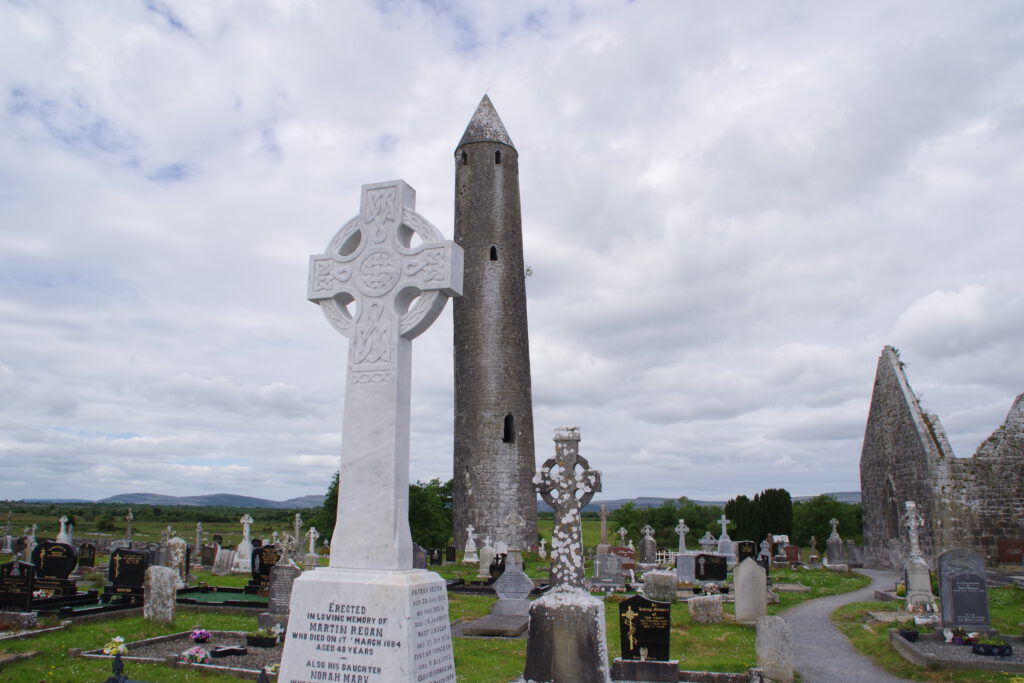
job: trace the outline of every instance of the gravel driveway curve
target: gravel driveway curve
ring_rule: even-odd
[[[895,677],[879,668],[867,658],[856,652],[845,637],[831,624],[830,617],[833,611],[848,603],[873,599],[874,590],[893,586],[897,575],[887,571],[860,569],[856,570],[872,579],[870,586],[848,593],[807,601],[780,614],[789,624],[793,634],[794,668],[801,674],[803,683],[897,683],[908,680]]]

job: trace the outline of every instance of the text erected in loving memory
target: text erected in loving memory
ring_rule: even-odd
[[[288,637],[295,642],[304,641],[306,657],[302,679],[289,677],[289,683],[318,683],[322,681],[344,683],[374,683],[393,679],[397,665],[412,653],[415,681],[425,683],[455,682],[448,620],[446,587],[442,584],[434,584],[411,589],[410,623],[405,625],[390,617],[376,613],[370,605],[329,602],[322,611],[307,611],[301,619],[292,618]],[[402,636],[403,626],[409,627],[404,641]]]

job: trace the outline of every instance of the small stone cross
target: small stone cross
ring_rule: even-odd
[[[126,534],[129,541],[131,540],[132,536],[132,523],[134,519],[132,508],[129,508],[125,518],[126,522]]]
[[[243,541],[251,541],[250,530],[250,526],[254,523],[254,519],[247,513],[240,519],[240,523],[243,528]]]
[[[303,525],[303,521],[300,514],[296,512],[293,524],[295,532],[294,535],[296,539],[302,538],[301,530]]]
[[[674,530],[679,536],[679,553],[683,553],[686,552],[686,542],[685,537],[690,529],[685,524],[684,520],[680,519],[678,524]]]
[[[653,536],[655,530],[649,525],[644,525],[640,530],[644,535],[645,537],[650,538]]]
[[[728,539],[727,528],[726,530],[727,525],[731,520],[727,519],[723,513],[718,521],[721,526],[721,534],[720,538]]]
[[[535,489],[554,510],[554,524],[551,549],[552,581],[554,589],[583,589],[585,585],[580,509],[589,503],[595,493],[601,491],[601,473],[590,468],[588,461],[579,454],[580,431],[578,427],[565,427],[555,430],[556,456],[545,461],[533,479]]]
[[[924,517],[918,512],[915,501],[905,501],[905,508],[906,512],[903,518],[903,522],[907,526],[909,539],[910,553],[910,558],[918,558],[922,557],[920,546],[919,531],[922,527],[924,523]]]
[[[627,531],[624,527],[620,527],[617,533],[620,538],[620,546],[623,547],[626,545],[626,539]]]
[[[175,536],[175,531],[172,525],[169,524],[164,530],[162,534],[162,541],[168,541]]]
[[[408,520],[409,445],[412,341],[437,319],[449,296],[461,296],[463,267],[462,248],[444,238],[439,230],[414,211],[415,191],[402,180],[363,185],[359,214],[340,228],[322,255],[311,256],[307,298],[318,305],[331,325],[349,339],[337,521],[332,538],[330,566],[366,569],[403,570],[412,568],[412,543]],[[414,236],[423,242],[412,247]]]
[[[601,503],[599,511],[599,515],[601,523],[600,528],[600,544],[604,546],[608,545],[607,523],[608,515],[607,505]]]

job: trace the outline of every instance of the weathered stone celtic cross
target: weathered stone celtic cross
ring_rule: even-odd
[[[905,501],[904,505],[906,510],[903,521],[907,528],[909,540],[909,555],[910,559],[923,558],[920,546],[919,537],[919,530],[924,525],[924,520],[922,516],[917,510],[916,501]]]
[[[679,536],[679,544],[678,553],[686,553],[686,534],[690,529],[685,524],[684,520],[680,519],[678,524],[674,530]]]
[[[412,567],[412,547],[408,521],[408,487],[411,369],[411,340],[427,329],[439,315],[449,296],[459,296],[462,288],[462,249],[444,238],[439,230],[414,211],[415,191],[402,180],[363,185],[359,215],[343,225],[323,255],[311,256],[308,299],[318,304],[331,325],[349,339],[337,526],[332,537],[330,567],[404,569]],[[413,237],[423,243],[412,247]]]
[[[580,433],[578,427],[567,427],[555,430],[556,456],[544,462],[534,479],[535,488],[545,501],[554,508],[554,523],[551,554],[552,562],[551,578],[554,590],[562,587],[581,588],[585,586],[584,562],[580,514],[580,509],[589,503],[595,493],[601,491],[601,472],[591,469],[587,460],[579,454]]]

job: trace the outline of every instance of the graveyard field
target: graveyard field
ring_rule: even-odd
[[[867,617],[868,611],[897,611],[898,602],[855,602],[842,607],[832,615],[832,621],[858,651],[895,676],[912,680],[963,683],[1013,683],[1021,679],[1019,674],[976,670],[929,670],[916,666],[902,658],[889,643],[888,629],[897,627],[897,623],[877,623]],[[992,627],[1004,635],[1024,635],[1024,591],[1011,587],[1000,587],[989,589],[989,607]]]

